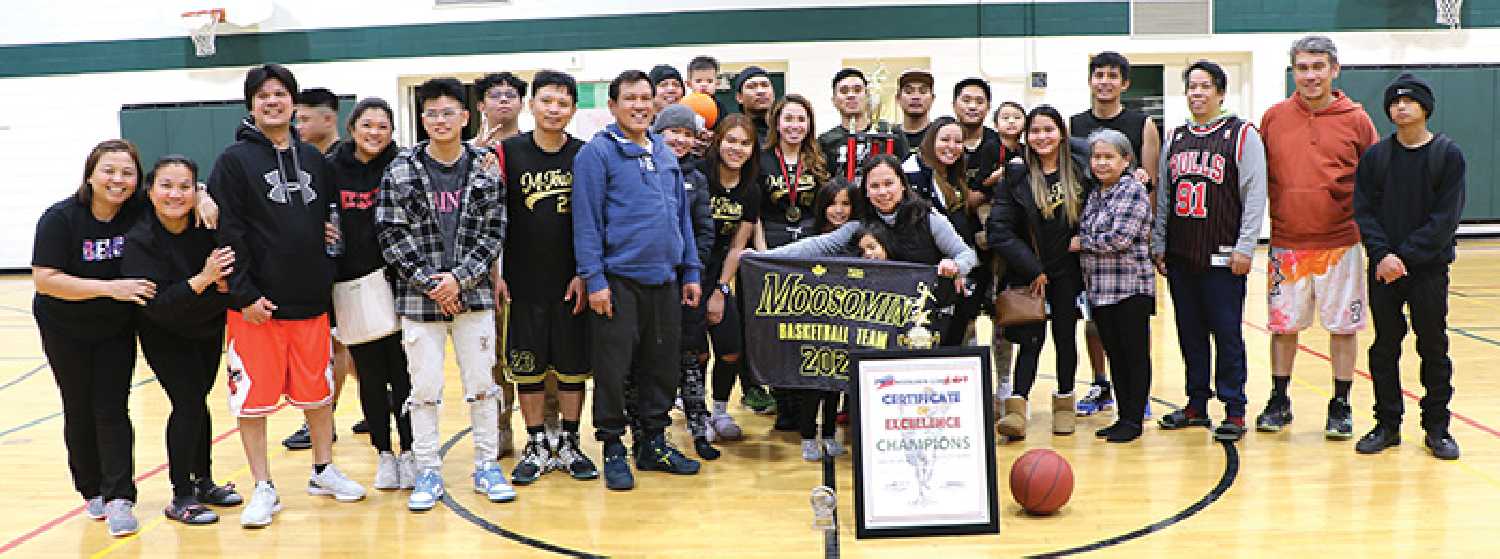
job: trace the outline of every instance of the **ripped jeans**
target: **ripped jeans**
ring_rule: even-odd
[[[413,439],[412,450],[418,466],[425,468],[442,466],[439,452],[442,442],[438,428],[440,407],[443,395],[446,340],[451,335],[473,430],[475,465],[497,460],[498,442],[497,425],[499,390],[491,373],[496,361],[495,347],[496,341],[493,310],[460,313],[450,322],[425,322],[402,318],[402,342],[407,358],[411,381],[411,395],[402,407],[410,414]]]

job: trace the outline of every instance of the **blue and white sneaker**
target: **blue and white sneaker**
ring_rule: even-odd
[[[435,468],[423,468],[417,477],[412,492],[408,500],[408,510],[420,512],[432,509],[445,493],[444,483],[439,470]]]
[[[85,514],[94,520],[106,520],[106,514],[105,501],[102,496],[97,496],[86,501]]]
[[[491,502],[510,502],[516,499],[517,494],[514,488],[506,479],[498,464],[492,461],[486,461],[475,470],[473,477],[475,493],[485,494]]]
[[[1081,416],[1091,416],[1100,412],[1113,408],[1115,403],[1112,396],[1112,391],[1099,384],[1092,384],[1084,397],[1076,403],[1076,415]]]
[[[1144,419],[1148,420],[1152,418],[1153,416],[1151,402],[1148,400],[1145,405],[1144,410]]]

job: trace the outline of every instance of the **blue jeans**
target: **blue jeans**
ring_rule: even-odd
[[[1244,417],[1246,404],[1245,387],[1247,379],[1246,349],[1242,333],[1242,320],[1246,289],[1246,276],[1235,275],[1226,268],[1214,267],[1204,270],[1195,270],[1185,265],[1168,262],[1168,283],[1174,306],[1180,350],[1184,361],[1188,407],[1206,416],[1206,403],[1216,393],[1230,417]],[[1214,344],[1214,389],[1210,389],[1210,334]]]

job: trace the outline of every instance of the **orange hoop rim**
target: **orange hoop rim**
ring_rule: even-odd
[[[181,12],[181,17],[188,18],[203,16],[212,16],[216,22],[221,23],[225,22],[225,9],[221,8],[206,9]]]

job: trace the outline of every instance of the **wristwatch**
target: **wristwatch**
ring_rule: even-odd
[[[728,297],[731,293],[731,288],[729,284],[724,282],[718,282],[716,290]]]

